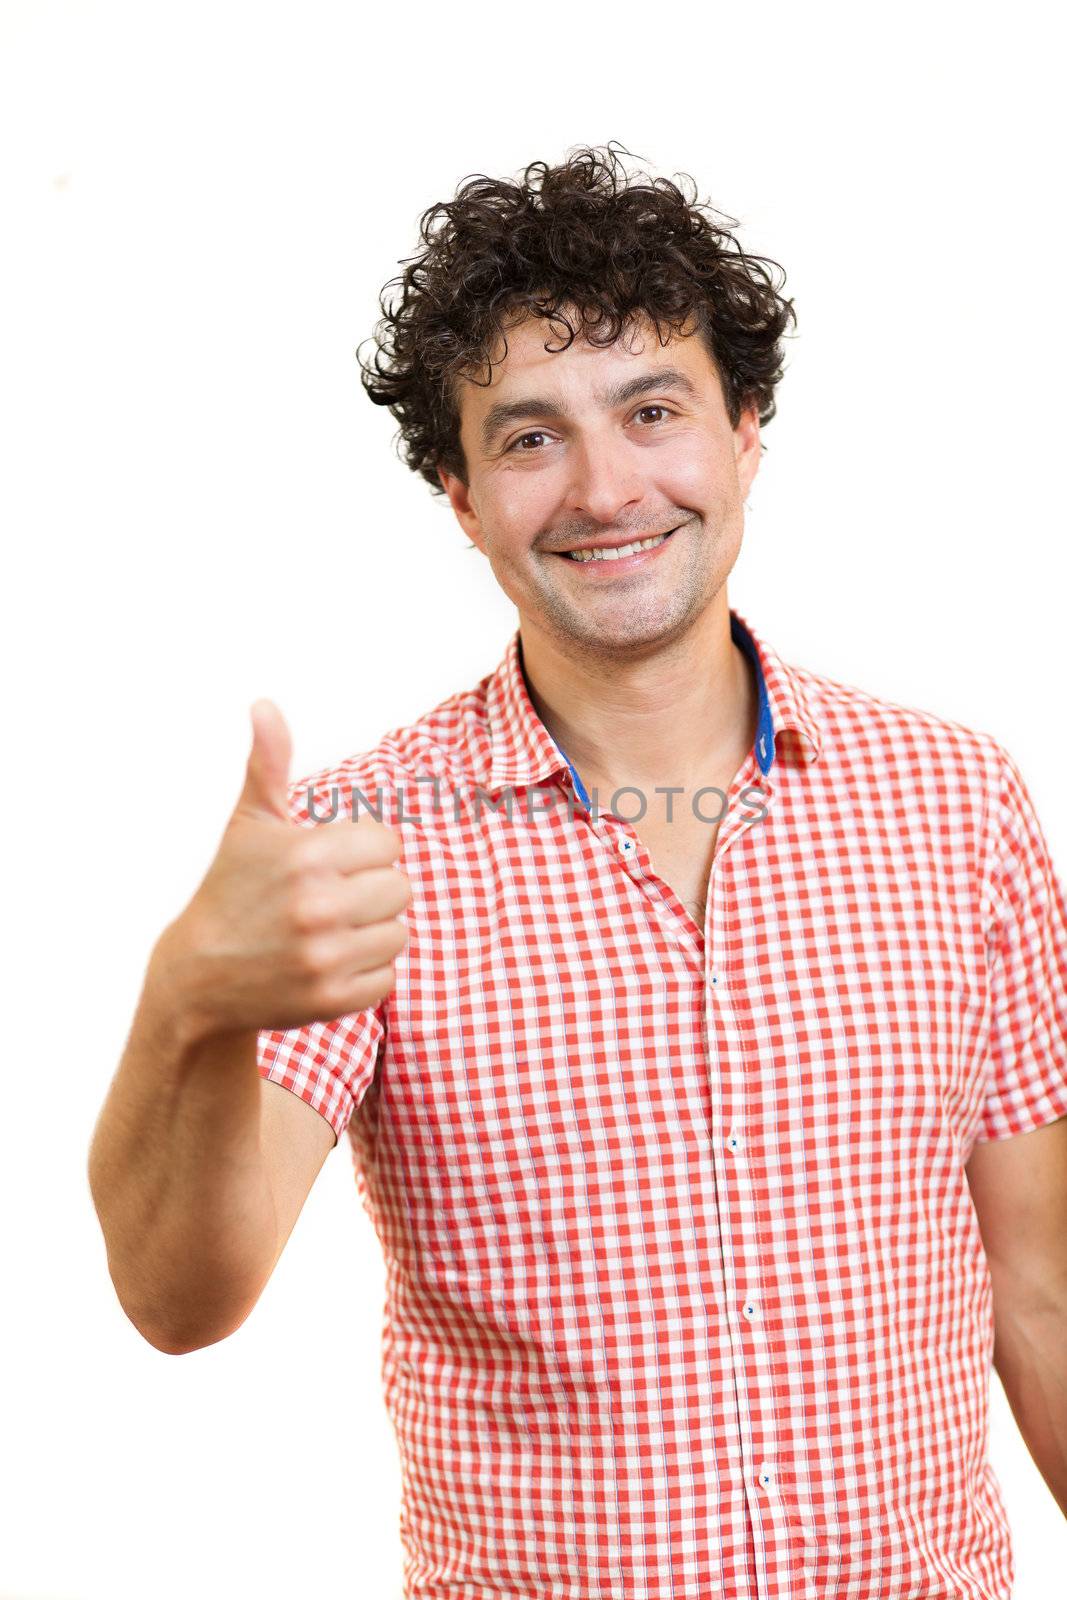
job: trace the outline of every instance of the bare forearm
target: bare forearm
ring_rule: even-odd
[[[1063,1513],[1067,1518],[1067,1302],[1009,1322],[1003,1319],[998,1322],[994,1360],[1016,1422],[1036,1465]]]
[[[255,1032],[205,1038],[187,1028],[158,968],[162,958],[155,952],[127,1044],[97,1123],[89,1156],[89,1182],[107,1247],[109,1269],[120,1300],[129,1317],[151,1343],[175,1353],[223,1338],[249,1313],[270,1274],[275,1260],[276,1224],[273,1199],[260,1145],[260,1083],[255,1060]]]

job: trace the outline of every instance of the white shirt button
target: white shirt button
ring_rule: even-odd
[[[765,1489],[769,1489],[773,1488],[773,1475],[769,1468],[765,1466],[760,1468],[758,1476],[759,1485]]]
[[[618,849],[623,855],[628,856],[634,853],[636,849],[635,842],[631,839],[625,837],[619,840]]]
[[[750,1298],[744,1302],[742,1309],[745,1316],[749,1321],[754,1321],[758,1313],[758,1308],[756,1302]]]
[[[721,990],[725,987],[721,974],[713,972],[710,980],[712,987]]]
[[[727,1146],[732,1152],[736,1153],[740,1150],[741,1142],[736,1130],[732,1129],[727,1138]]]

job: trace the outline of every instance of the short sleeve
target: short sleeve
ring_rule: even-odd
[[[329,1022],[318,1022],[290,1031],[260,1032],[257,1039],[257,1064],[261,1076],[296,1093],[326,1119],[339,1141],[373,1080],[385,1027],[378,1007],[371,1007]]]
[[[984,900],[985,923],[990,959],[990,1036],[987,1080],[975,1142],[990,1142],[1022,1134],[1067,1115],[1067,902],[1028,790],[1011,756],[998,746],[1000,769],[997,791],[990,801],[991,863]]]

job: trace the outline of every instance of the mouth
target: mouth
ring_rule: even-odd
[[[610,549],[555,552],[558,558],[580,568],[588,575],[599,575],[609,571],[619,575],[645,565],[654,560],[660,550],[669,542],[677,528],[673,528],[661,534]]]

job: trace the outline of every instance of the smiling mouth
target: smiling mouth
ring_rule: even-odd
[[[600,562],[609,562],[624,559],[638,553],[655,548],[667,541],[677,529],[671,529],[664,533],[617,547],[596,550],[592,549],[555,552],[561,558],[583,564],[593,561]]]

